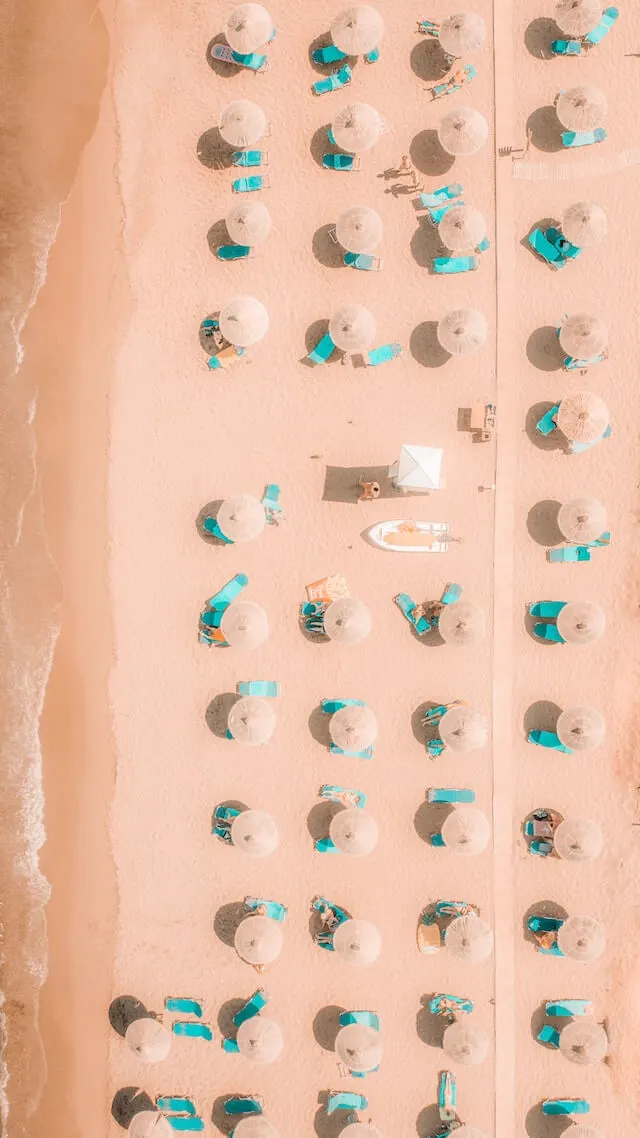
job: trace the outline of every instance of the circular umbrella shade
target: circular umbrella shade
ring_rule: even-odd
[[[572,1124],[564,1133],[567,1138],[605,1138],[604,1132],[599,1129],[586,1124]]]
[[[464,205],[458,205],[447,211],[438,228],[439,235],[444,244],[453,252],[473,251],[483,240],[486,236],[486,223],[482,214],[475,208]]]
[[[242,493],[225,500],[220,507],[217,516],[218,525],[226,537],[235,542],[242,542],[251,540],[258,536],[264,528],[266,520],[264,507],[260,501],[251,495]]]
[[[262,857],[267,856],[275,850],[279,843],[279,833],[275,822],[271,815],[263,811],[249,809],[241,812],[233,821],[231,825],[231,834],[233,845],[248,855],[254,857]],[[255,920],[264,920],[268,918],[249,918]]]
[[[350,919],[343,922],[336,930],[333,936],[333,946],[335,951],[346,963],[357,966],[366,966],[377,960],[380,954],[382,942],[380,933],[376,926],[367,920]]]
[[[356,55],[368,53],[378,46],[384,33],[384,23],[381,15],[375,8],[369,5],[356,5],[342,11],[334,20],[331,25],[331,38],[336,47],[348,55]]]
[[[555,851],[561,858],[573,861],[583,861],[592,860],[600,855],[603,845],[603,837],[601,828],[598,822],[590,819],[568,819],[561,822],[555,831],[553,837],[553,843]]]
[[[241,245],[248,246],[254,246],[265,240],[271,229],[271,217],[266,206],[261,201],[249,201],[234,205],[226,216],[226,225],[231,239]]]
[[[371,745],[377,737],[378,731],[377,722],[374,715],[368,708],[359,706],[345,706],[333,714],[330,719],[329,726],[331,738],[336,745],[344,750],[351,751],[362,751]]]
[[[438,622],[438,629],[442,637],[447,643],[462,646],[476,644],[484,637],[486,627],[485,614],[480,607],[470,602],[458,601],[445,606],[440,614]]]
[[[594,541],[605,531],[607,523],[607,514],[604,505],[598,500],[591,498],[577,498],[563,504],[559,511],[557,520],[559,528],[566,540],[580,544]]]
[[[591,131],[603,125],[607,112],[607,103],[606,96],[598,87],[591,85],[580,85],[561,92],[557,98],[556,110],[559,121],[569,131]]]
[[[582,201],[569,206],[562,214],[562,230],[565,236],[575,245],[581,248],[594,246],[601,242],[607,233],[608,223],[607,215],[602,207],[595,203]]]
[[[246,918],[239,924],[234,937],[234,947],[242,960],[253,965],[265,965],[273,962],[279,957],[283,944],[282,925],[278,922],[263,915],[254,915]]]
[[[453,810],[445,819],[441,828],[441,834],[446,846],[456,853],[473,855],[478,854],[487,847],[491,833],[490,825],[484,814],[478,809],[474,807],[461,807]]]
[[[564,433],[569,440],[577,442],[593,442],[601,437],[609,423],[609,411],[603,400],[598,396],[590,392],[577,392],[562,399],[556,419],[558,428]]]
[[[567,643],[580,645],[594,642],[603,634],[606,624],[605,612],[596,603],[585,601],[567,602],[557,617],[557,627],[562,637]]]
[[[473,108],[462,107],[448,113],[441,118],[438,127],[438,137],[441,145],[446,152],[453,156],[470,156],[479,151],[486,142],[489,135],[489,125],[486,118]]]
[[[349,808],[339,811],[332,819],[330,825],[330,838],[341,852],[354,856],[363,856],[370,853],[376,846],[378,838],[378,827],[375,819],[358,808]]]
[[[475,1065],[480,1063],[486,1058],[489,1048],[489,1039],[487,1033],[482,1029],[466,1023],[455,1022],[444,1030],[442,1048],[450,1058],[464,1065]]]
[[[230,646],[248,650],[256,647],[265,641],[268,635],[268,621],[266,613],[259,605],[251,602],[238,601],[231,604],[225,611],[221,620],[221,631],[225,639]]]
[[[170,1124],[164,1116],[157,1111],[145,1110],[137,1113],[133,1116],[127,1129],[128,1138],[173,1138],[174,1133]]]
[[[354,644],[366,638],[371,630],[372,624],[370,612],[363,602],[355,598],[343,597],[332,602],[328,607],[324,615],[323,622],[326,635],[335,642],[343,644]]]
[[[446,711],[439,724],[439,734],[444,743],[452,749],[461,753],[467,753],[485,745],[488,734],[488,725],[486,716],[480,712],[464,705],[458,705]]]
[[[235,1124],[233,1131],[234,1138],[280,1138],[279,1132],[263,1115],[257,1115],[245,1118]]]
[[[227,105],[220,114],[218,124],[220,133],[225,141],[233,146],[247,147],[257,142],[264,135],[267,125],[267,120],[264,112],[260,106],[249,100],[235,100]]]
[[[171,1035],[163,1025],[157,1019],[150,1017],[143,1017],[133,1021],[126,1030],[125,1037],[128,1046],[144,1061],[150,1063],[159,1062],[166,1058],[169,1053],[171,1045]]]
[[[382,220],[377,212],[367,207],[361,206],[352,206],[339,215],[336,225],[336,234],[339,242],[346,250],[355,253],[371,253],[381,243],[383,232],[383,225]]]
[[[558,930],[557,937],[558,946],[565,955],[575,960],[583,962],[594,960],[602,954],[606,945],[606,932],[604,924],[596,918],[588,916],[574,916],[567,918]]]
[[[606,1033],[603,1027],[592,1020],[576,1020],[566,1025],[560,1032],[560,1049],[565,1058],[580,1065],[591,1065],[603,1059],[608,1049],[608,1041]]]
[[[238,1029],[236,1038],[240,1053],[245,1057],[257,1063],[270,1063],[276,1060],[282,1051],[284,1042],[281,1029],[278,1023],[262,1015],[258,1015],[245,1020]]]
[[[226,21],[224,29],[225,36],[232,49],[241,54],[248,54],[267,43],[273,33],[273,23],[272,18],[266,8],[256,3],[246,3],[235,8]]]
[[[272,706],[265,700],[258,697],[249,696],[238,700],[231,708],[228,718],[228,728],[234,739],[243,743],[253,746],[263,745],[269,741],[275,728],[276,716]]]
[[[602,14],[602,8],[599,0],[558,0],[555,7],[554,14],[555,22],[562,31],[571,36],[581,37],[594,29],[599,22]]]
[[[445,946],[451,954],[461,960],[471,963],[477,963],[487,959],[493,949],[494,938],[492,929],[484,920],[473,914],[453,918],[445,932],[444,937]]]
[[[608,329],[605,323],[597,317],[588,314],[580,313],[568,317],[561,326],[559,336],[560,345],[567,354],[578,359],[588,359],[600,354],[606,348],[608,337]]]
[[[263,338],[269,327],[269,316],[267,310],[261,302],[251,296],[241,295],[232,299],[220,312],[219,320],[221,333],[230,343],[237,346],[246,347],[256,343]]]
[[[349,1124],[340,1131],[339,1138],[383,1138],[382,1132],[376,1127],[370,1123],[355,1122]]]
[[[584,751],[594,748],[600,745],[604,739],[606,731],[606,724],[604,718],[600,712],[594,709],[586,707],[578,707],[565,710],[561,713],[556,726],[556,732],[562,743],[573,750]]]
[[[329,325],[329,334],[338,348],[348,352],[359,351],[369,347],[376,334],[376,326],[375,319],[370,311],[362,305],[356,304],[348,304],[337,310],[331,318]]]
[[[347,1025],[339,1030],[335,1043],[335,1050],[339,1059],[352,1071],[365,1072],[371,1071],[379,1065],[382,1055],[382,1045],[379,1032],[368,1025],[355,1023]]]
[[[485,42],[486,36],[486,27],[483,19],[479,14],[471,12],[466,12],[448,16],[441,22],[439,32],[439,42],[445,52],[452,56],[457,57],[479,50]]]
[[[355,103],[346,106],[337,114],[331,125],[331,130],[337,146],[349,153],[356,154],[369,150],[375,145],[385,128],[384,121],[377,110],[369,104]]]
[[[450,312],[441,319],[437,326],[437,338],[442,347],[451,355],[465,355],[473,353],[486,342],[488,326],[484,314],[474,308],[462,308]]]

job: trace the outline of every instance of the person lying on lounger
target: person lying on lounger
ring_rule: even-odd
[[[470,82],[472,76],[465,68],[461,68],[447,77],[442,83],[437,84],[430,89],[433,98],[441,97],[465,85]],[[445,88],[438,92],[437,88]]]

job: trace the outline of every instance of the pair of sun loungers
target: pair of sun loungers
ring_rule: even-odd
[[[557,415],[560,409],[559,403],[549,409],[536,424],[536,431],[544,437],[550,436],[557,428]],[[611,425],[609,424],[600,438],[589,443],[578,443],[573,440],[570,444],[570,448],[571,453],[580,453],[594,446],[599,442],[604,440],[610,437],[612,433]],[[577,361],[583,365],[591,363],[599,362],[602,357],[598,357],[590,361]]]
[[[319,932],[316,937],[316,942],[320,948],[329,951],[334,951],[333,936],[336,928],[345,922],[350,919],[350,915],[340,907],[321,896],[317,896],[312,902],[312,906],[316,912],[321,913],[328,907],[333,914],[336,922],[334,929],[324,929]]]
[[[399,357],[402,352],[402,346],[396,342],[363,352],[365,363],[369,366],[378,366],[383,363],[388,362]],[[337,348],[328,332],[327,332],[307,357],[315,366],[319,366],[327,362]]]
[[[233,1017],[233,1024],[237,1029],[246,1021],[259,1015],[269,1002],[269,997],[263,988],[259,988],[239,1010]],[[228,1054],[239,1054],[239,1049],[236,1039],[226,1038],[222,1042],[222,1050]],[[247,1111],[237,1109],[228,1113],[262,1113],[262,1111],[251,1110]]]
[[[559,614],[566,602],[547,601],[530,604],[529,613],[533,618],[539,618],[533,629],[534,636],[540,639],[557,643],[566,643],[557,629],[556,621]]]
[[[312,84],[312,90],[314,94],[319,95],[341,89],[352,81],[352,72],[349,64],[344,64],[340,69],[334,72],[325,78],[318,80]]]
[[[416,632],[418,636],[422,636],[433,628],[437,626],[438,620],[437,616],[429,620],[423,616],[415,617],[414,612],[416,604],[408,594],[401,593],[394,596],[394,601]],[[439,602],[444,605],[453,603],[459,599],[462,593],[462,587],[456,583],[451,583],[446,586]]]
[[[560,230],[554,227],[549,227],[546,231],[536,228],[528,236],[527,240],[534,251],[554,270],[561,269],[579,256],[581,249],[573,245],[564,238]]]
[[[213,597],[209,598],[203,611],[200,616],[200,627],[199,638],[200,642],[212,646],[228,646],[220,630],[222,616],[231,603],[237,598],[248,584],[249,578],[241,573],[236,575],[219,590]]]
[[[282,508],[279,500],[281,491],[277,484],[268,484],[262,500],[267,524],[277,524],[278,519],[282,512]],[[235,543],[223,533],[218,524],[217,519],[209,516],[204,519],[202,525],[204,531],[213,536],[225,544],[231,545]]]
[[[416,209],[427,209],[429,216],[429,222],[437,227],[450,209],[465,204],[461,197],[463,191],[460,183],[455,183],[440,188],[430,193],[421,193],[416,202]],[[475,271],[479,266],[479,255],[490,247],[490,241],[485,237],[476,250],[476,255],[470,256],[438,257],[433,260],[433,270],[435,274],[443,275]]]
[[[254,192],[271,187],[268,175],[253,175],[237,179],[232,182],[232,191],[235,193],[243,193]]]
[[[551,562],[580,562],[589,561],[591,557],[591,550],[595,548],[602,548],[608,546],[611,540],[611,535],[610,531],[604,531],[595,541],[587,543],[583,545],[567,545],[558,549],[552,549],[548,551],[548,560]]]
[[[527,925],[529,931],[535,934],[556,934],[564,923],[564,919],[533,915],[528,918]],[[537,945],[538,951],[542,954],[564,957],[564,954],[559,947],[556,939],[552,935],[549,946]]]
[[[599,45],[611,29],[619,16],[619,10],[615,7],[609,7],[604,10],[601,19],[597,26],[579,40],[569,40],[559,39],[552,42],[551,49],[554,54],[565,56],[578,56],[582,54],[585,47],[588,51],[590,47]]]

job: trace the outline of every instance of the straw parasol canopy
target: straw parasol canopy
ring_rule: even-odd
[[[381,935],[377,927],[368,920],[350,919],[343,922],[335,931],[333,937],[333,946],[336,953],[348,964],[363,967],[371,964],[379,958],[382,945]]]
[[[568,1138],[605,1138],[604,1132],[597,1128],[583,1123],[571,1125],[563,1134]]]
[[[222,634],[230,646],[248,650],[257,647],[267,639],[269,630],[267,615],[262,607],[252,602],[238,601],[231,604],[225,611],[222,617],[220,626]]]
[[[257,858],[268,856],[279,846],[279,833],[275,822],[271,815],[261,810],[248,809],[241,812],[233,821],[231,825],[232,844],[248,855]]]
[[[373,1070],[379,1065],[382,1055],[382,1044],[379,1031],[365,1024],[353,1023],[343,1027],[338,1032],[335,1043],[335,1050],[338,1057],[350,1070],[365,1073]]]
[[[279,956],[283,946],[283,938],[282,927],[280,923],[268,917],[261,915],[252,915],[241,921],[236,930],[234,938],[234,946],[241,959],[247,963],[254,965],[264,965],[274,962]]]
[[[467,753],[485,745],[488,734],[488,726],[487,717],[482,713],[465,705],[460,705],[450,708],[443,716],[439,725],[439,734],[444,743],[453,750],[462,753]]]
[[[330,31],[332,40],[335,46],[348,55],[356,55],[368,53],[378,46],[384,33],[384,23],[382,17],[376,8],[364,4],[350,7],[342,11],[332,22]]]
[[[251,746],[257,746],[265,744],[269,741],[274,731],[276,720],[276,715],[270,703],[262,698],[251,696],[239,699],[232,707],[228,717],[228,729],[235,740]]]
[[[478,809],[474,807],[460,807],[453,810],[445,819],[441,828],[441,834],[446,846],[456,853],[471,855],[479,854],[487,847],[491,834],[490,825],[485,815]]]
[[[447,313],[439,322],[437,326],[437,337],[441,346],[451,355],[465,355],[473,353],[486,342],[488,329],[487,319],[482,312],[472,308],[461,308]]]
[[[579,442],[593,442],[600,438],[608,426],[610,417],[608,408],[603,400],[598,396],[590,392],[574,392],[562,400],[556,419],[557,425],[570,441]]]
[[[134,1020],[128,1027],[125,1034],[126,1042],[132,1051],[137,1054],[139,1058],[148,1063],[155,1063],[163,1060],[168,1056],[171,1046],[171,1036],[167,1029],[156,1019],[152,1017],[144,1017]]]
[[[438,629],[442,637],[447,643],[459,646],[468,646],[478,643],[485,636],[486,624],[484,611],[478,605],[465,601],[458,601],[445,606],[439,617],[438,624]]]
[[[448,113],[441,118],[438,127],[438,137],[441,145],[446,152],[453,156],[471,156],[480,150],[487,141],[489,134],[489,125],[487,119],[479,112],[472,108],[462,107]]]
[[[560,823],[554,833],[553,842],[555,851],[562,859],[574,861],[586,861],[596,859],[603,849],[603,835],[600,825],[597,821],[589,819],[566,819]]]
[[[347,597],[341,597],[332,602],[328,607],[324,615],[323,622],[326,635],[332,640],[341,644],[354,644],[359,642],[369,635],[372,625],[371,615],[366,605],[357,598]]]
[[[247,54],[251,53],[268,42],[273,32],[273,21],[269,12],[262,5],[255,3],[244,3],[233,10],[225,23],[224,34],[230,46],[237,52],[241,54]]]
[[[241,1023],[238,1029],[236,1037],[240,1054],[255,1062],[265,1064],[275,1061],[282,1052],[284,1042],[281,1029],[278,1023],[263,1015],[253,1016]]]
[[[454,918],[446,929],[444,936],[445,946],[454,957],[469,963],[477,963],[487,959],[493,950],[494,938],[492,929],[487,922],[474,914],[468,914]]]
[[[607,100],[605,95],[597,86],[585,84],[562,91],[557,98],[556,110],[559,121],[568,131],[591,131],[603,125],[607,112]]]
[[[234,1138],[280,1138],[280,1132],[262,1115],[255,1115],[242,1119],[236,1123],[233,1130]]]
[[[566,540],[580,544],[594,541],[605,531],[607,523],[607,515],[605,507],[599,500],[592,498],[577,498],[564,503],[559,510],[557,520],[559,528]]]
[[[337,347],[348,352],[360,351],[366,349],[372,342],[376,334],[376,325],[375,318],[369,310],[360,304],[347,304],[338,309],[331,318],[329,325],[329,334]]]
[[[222,138],[228,143],[233,146],[247,147],[259,141],[265,133],[267,126],[266,115],[260,106],[251,100],[234,100],[226,106],[221,113],[218,121],[218,125]]]
[[[339,811],[332,819],[330,825],[330,837],[340,852],[353,856],[363,856],[368,854],[375,848],[378,838],[378,826],[374,818],[359,808],[349,808]]]
[[[249,246],[257,245],[266,239],[271,229],[271,217],[267,208],[262,202],[253,200],[236,204],[231,208],[226,217],[226,226],[232,240],[240,245]]]
[[[565,1058],[580,1065],[591,1065],[602,1060],[608,1051],[608,1040],[607,1035],[603,1027],[593,1020],[585,1019],[580,1019],[567,1024],[560,1032],[560,1049]]]
[[[375,211],[367,207],[358,205],[350,207],[341,213],[336,224],[336,234],[339,242],[346,250],[355,253],[371,253],[379,245],[383,235],[383,224],[380,215]]]
[[[595,748],[603,742],[606,731],[606,724],[603,715],[595,709],[581,706],[565,710],[560,714],[556,727],[556,732],[562,743],[573,750],[585,751]]]
[[[349,1124],[340,1131],[339,1138],[383,1138],[382,1132],[371,1123],[355,1122]]]
[[[357,154],[367,151],[373,147],[385,129],[385,123],[378,111],[369,104],[361,103],[354,103],[346,106],[336,115],[331,125],[331,130],[337,146],[348,153]]]
[[[564,641],[571,644],[581,645],[594,642],[603,634],[606,624],[605,614],[601,607],[593,602],[585,601],[574,601],[566,604],[559,613],[556,621],[558,630]]]
[[[217,519],[218,524],[225,536],[234,542],[243,542],[251,540],[258,536],[264,528],[266,520],[264,507],[258,499],[248,493],[240,493],[224,501],[218,510]]]
[[[487,229],[485,220],[480,211],[470,206],[458,205],[447,211],[439,225],[438,230],[439,235],[444,244],[453,252],[473,251],[485,238]]]
[[[600,243],[606,235],[608,226],[607,214],[601,206],[593,202],[580,201],[570,206],[563,212],[561,225],[564,235],[576,246],[582,248],[591,247]]]
[[[331,738],[338,747],[348,751],[361,751],[367,748],[377,739],[378,727],[376,718],[369,708],[355,705],[347,705],[334,713],[330,718],[329,727]]]
[[[230,343],[240,347],[245,347],[255,344],[264,337],[269,327],[269,315],[263,304],[255,298],[245,295],[240,295],[233,298],[220,312],[219,320],[221,333]]]
[[[444,1030],[442,1045],[443,1049],[450,1058],[463,1065],[476,1065],[480,1063],[486,1058],[489,1048],[489,1039],[485,1030],[468,1023],[455,1022]]]
[[[588,359],[600,354],[606,347],[608,339],[608,329],[605,323],[598,317],[583,313],[579,313],[568,317],[561,326],[559,336],[560,345],[567,354],[578,359]]]
[[[602,15],[602,8],[599,0],[558,0],[554,12],[554,19],[559,28],[568,35],[575,37],[580,37],[585,35],[596,27]]]
[[[584,962],[594,960],[602,954],[606,945],[606,930],[604,924],[596,918],[589,916],[572,916],[567,918],[558,930],[557,937],[558,946],[565,955],[577,961]]]
[[[159,1111],[145,1110],[134,1114],[127,1129],[128,1138],[173,1138],[174,1132],[168,1120]]]
[[[458,57],[479,50],[484,44],[486,37],[486,26],[484,21],[478,13],[470,12],[464,12],[446,17],[440,24],[439,35],[439,41],[443,50],[451,56]]]

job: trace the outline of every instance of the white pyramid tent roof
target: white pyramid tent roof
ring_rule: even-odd
[[[441,469],[443,454],[443,450],[439,448],[403,444],[399,459],[390,469],[389,473],[398,488],[417,490],[429,490],[439,488],[441,483]]]

